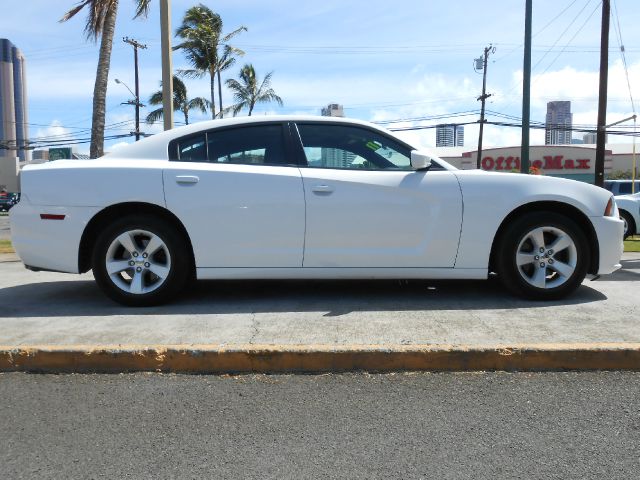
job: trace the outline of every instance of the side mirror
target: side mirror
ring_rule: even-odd
[[[431,167],[432,161],[431,157],[428,155],[414,150],[411,153],[411,166],[415,171],[425,170]]]

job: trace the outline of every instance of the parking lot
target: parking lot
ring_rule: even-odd
[[[455,350],[528,348],[543,349],[585,348],[599,350],[611,348],[637,348],[640,343],[640,299],[640,253],[624,253],[622,270],[594,281],[586,280],[574,295],[562,301],[546,302],[528,301],[509,295],[497,280],[475,281],[200,281],[185,295],[170,305],[138,309],[124,307],[110,301],[99,290],[90,273],[79,275],[27,271],[15,255],[0,255],[0,348],[11,357],[13,351],[30,352],[36,349],[88,351],[103,349],[113,356],[113,351],[145,349],[188,348],[197,355],[200,347],[223,349],[252,347],[301,350],[306,348],[335,349],[375,349],[392,352],[413,347],[444,347]],[[8,217],[0,217],[0,235],[8,236]]]
[[[479,282],[378,281],[360,282],[232,282],[202,281],[187,295],[170,305],[141,309],[126,308],[113,303],[101,294],[90,274],[76,275],[28,271],[16,260],[0,262],[0,346],[44,345],[153,345],[228,344],[297,345],[315,344],[332,345],[456,344],[477,345],[544,343],[640,342],[640,302],[636,293],[640,291],[640,254],[625,254],[624,269],[595,281],[586,281],[574,296],[558,302],[532,302],[509,296],[497,281]]]

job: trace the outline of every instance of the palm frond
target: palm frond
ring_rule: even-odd
[[[149,10],[151,0],[137,0],[136,11],[134,18],[143,17],[147,17]]]
[[[211,102],[203,97],[197,97],[188,101],[187,104],[188,109],[198,109],[203,113],[207,113],[207,111],[211,106]]]
[[[180,77],[189,78],[200,78],[208,72],[204,71],[203,71],[195,69],[181,69],[177,71],[177,73]]]
[[[161,105],[163,102],[163,94],[161,90],[160,91],[154,92],[149,99],[148,102],[151,105]]]
[[[70,10],[61,18],[61,22],[67,21],[76,15],[86,7],[89,9],[84,30],[86,37],[95,41],[102,33],[105,19],[110,10],[115,9],[117,10],[118,0],[83,0]]]
[[[247,27],[243,26],[242,26],[224,36],[221,40],[222,42],[226,42],[240,33],[245,32],[243,31],[248,31]]]
[[[151,125],[152,124],[158,121],[163,118],[163,110],[164,109],[161,108],[154,110],[147,115],[146,119],[146,123]]]

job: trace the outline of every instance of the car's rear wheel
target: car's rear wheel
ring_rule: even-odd
[[[589,256],[589,245],[583,232],[573,221],[563,215],[552,212],[538,212],[527,214],[509,225],[502,236],[496,254],[499,276],[506,288],[516,294],[530,299],[547,300],[561,298],[576,290],[586,276]]]
[[[624,211],[620,211],[620,217],[624,222],[624,238],[628,237],[635,234],[636,230],[636,226],[633,217],[628,212]]]
[[[175,297],[183,288],[189,276],[191,263],[185,248],[185,243],[179,234],[165,222],[158,218],[133,215],[118,220],[109,226],[99,238],[94,248],[92,268],[97,283],[107,296],[119,303],[129,306],[149,306],[164,303]]]

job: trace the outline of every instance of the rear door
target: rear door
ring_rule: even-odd
[[[170,156],[173,160],[163,173],[166,202],[168,207],[185,225],[192,242],[197,268],[246,267],[302,267],[305,220],[304,196],[300,173],[287,150],[288,125],[268,124],[216,129],[179,139],[170,144]]]

